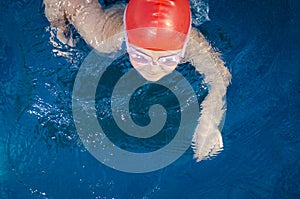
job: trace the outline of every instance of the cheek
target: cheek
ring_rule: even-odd
[[[166,72],[164,73],[168,73],[168,74],[172,72],[176,69],[177,65],[177,64],[173,66],[163,67],[163,70]]]
[[[140,64],[134,61],[129,57],[131,65],[137,70],[141,68],[142,68],[144,67]]]
[[[160,70],[162,70],[161,74],[164,76],[165,76],[171,73],[176,69],[177,65],[173,65],[175,66],[162,67],[162,69]]]

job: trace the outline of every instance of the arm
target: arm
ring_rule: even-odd
[[[193,148],[195,153],[194,157],[199,161],[208,157],[218,154],[218,152],[222,150],[223,144],[220,128],[226,111],[226,91],[231,79],[231,75],[218,55],[211,47],[205,39],[203,35],[196,30],[192,29],[186,53],[187,61],[190,61],[195,67],[198,72],[204,76],[204,80],[208,85],[210,91],[202,103],[202,114],[198,121],[198,123],[193,138]]]
[[[66,35],[69,31],[69,25],[66,25],[66,21],[67,21],[65,12],[62,4],[63,2],[62,1],[54,0],[44,0],[45,11],[45,15],[48,20],[50,23],[51,27],[55,27],[57,31],[56,35],[57,37],[62,43],[67,44],[71,46],[75,46],[74,45],[73,41],[69,39]]]
[[[92,47],[97,50],[100,44],[105,40],[123,31],[123,15],[125,7],[124,5],[116,5],[108,9],[103,10],[101,6],[97,0],[66,0],[61,3],[62,4],[54,3],[58,0],[44,0],[46,9],[45,12],[48,19],[49,19],[48,14],[53,11],[49,5],[47,10],[47,3],[52,2],[50,5],[58,5],[59,9],[58,10],[63,13],[58,14],[65,17],[63,18],[69,21],[75,28],[85,41]],[[109,42],[109,46],[104,49],[108,52],[117,50],[121,48],[122,38],[114,38],[113,42]]]

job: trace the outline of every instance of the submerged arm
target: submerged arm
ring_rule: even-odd
[[[104,41],[113,36],[123,31],[123,16],[125,5],[115,5],[108,9],[103,9],[97,0],[44,0],[45,6],[46,7],[45,12],[48,19],[49,14],[55,16],[51,18],[53,18],[57,15],[62,16],[71,23],[86,42],[92,47],[97,50],[100,45]],[[122,38],[117,38],[114,40],[110,40],[109,45],[106,49],[101,46],[102,52],[104,48],[107,52],[111,52],[121,48]],[[52,14],[53,9],[47,10],[51,7],[55,7],[56,4],[60,8],[55,10],[56,14]]]
[[[189,42],[186,53],[187,61],[190,61],[195,67],[198,72],[204,76],[204,83],[208,83],[209,93],[201,104],[202,108],[202,114],[198,121],[198,123],[193,138],[193,148],[195,153],[194,157],[199,161],[201,160],[217,154],[224,147],[220,130],[226,110],[226,91],[231,79],[231,75],[226,67],[225,67],[223,62],[214,51],[205,39],[203,35],[196,30],[192,29]]]
[[[43,1],[45,8],[45,15],[51,25],[51,27],[55,27],[57,31],[56,35],[57,37],[62,43],[67,44],[71,46],[75,46],[71,38],[70,40],[66,35],[69,31],[69,25],[67,25],[66,21],[67,21],[65,12],[63,4],[63,1],[55,0],[45,0]]]

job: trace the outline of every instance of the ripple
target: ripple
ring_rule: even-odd
[[[0,146],[0,154],[1,158],[0,167],[0,188],[2,182],[7,180],[7,175],[6,177],[8,169],[8,164],[6,156],[6,149],[4,148],[5,144],[4,146],[4,141],[0,140],[1,145]]]
[[[299,198],[300,196],[300,186],[296,179],[299,179],[300,177],[300,162],[299,160],[295,160],[295,161],[286,166],[282,170],[280,176],[281,177],[277,179],[277,184],[276,191],[274,190],[273,198],[274,197],[279,197],[285,199],[295,198]]]
[[[213,198],[213,196],[233,198],[299,198],[299,132],[299,96],[300,91],[299,70],[290,64],[295,64],[295,47],[289,47],[297,44],[289,34],[284,34],[297,24],[295,18],[289,20],[281,16],[283,11],[292,16],[293,12],[283,5],[288,4],[293,9],[297,8],[293,2],[275,2],[273,6],[267,1],[245,1],[233,2],[223,1],[216,3],[213,22],[202,24],[213,45],[219,47],[225,54],[225,59],[233,74],[233,83],[229,89],[227,118],[224,130],[224,152],[212,161],[204,161],[199,164],[188,163],[178,166],[178,162],[166,169],[156,173],[131,176],[109,170],[92,159],[79,142],[73,125],[70,107],[73,82],[82,60],[91,49],[81,40],[76,48],[71,48],[60,43],[50,34],[55,34],[55,29],[50,29],[41,9],[41,1],[25,0],[10,1],[1,2],[0,23],[0,62],[1,66],[0,95],[1,128],[0,153],[8,157],[0,162],[0,198],[24,197],[27,193],[22,187],[29,191],[30,197],[45,198],[69,197],[79,197],[81,193],[85,193],[85,197],[102,198],[131,198],[159,198],[172,196],[186,198]],[[185,65],[177,69],[185,76],[189,76],[193,86],[199,90],[197,97],[200,102],[207,95],[207,87],[203,84],[201,75],[195,73],[191,66]],[[208,1],[191,0],[193,25],[198,26],[208,20]],[[105,96],[102,100],[98,101],[99,117],[105,119],[109,114],[107,107],[110,101],[109,96]],[[105,1],[107,5],[117,1]],[[128,59],[124,58],[124,62],[128,65]],[[125,73],[126,68],[121,69],[121,73]],[[149,145],[158,144],[150,141]],[[164,98],[162,93],[156,93]],[[9,135],[8,142],[5,135]]]
[[[209,9],[209,5],[208,0],[200,0],[202,1],[194,0],[190,0],[190,4],[192,13],[192,22],[194,26],[199,26],[203,23],[207,21],[209,21],[209,15],[208,17]]]

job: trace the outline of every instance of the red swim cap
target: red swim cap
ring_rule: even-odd
[[[191,22],[191,17],[189,1],[187,0],[130,0],[125,13],[125,28],[128,38],[128,42],[136,46],[146,49],[159,51],[172,50],[178,50],[183,48],[188,34]]]

